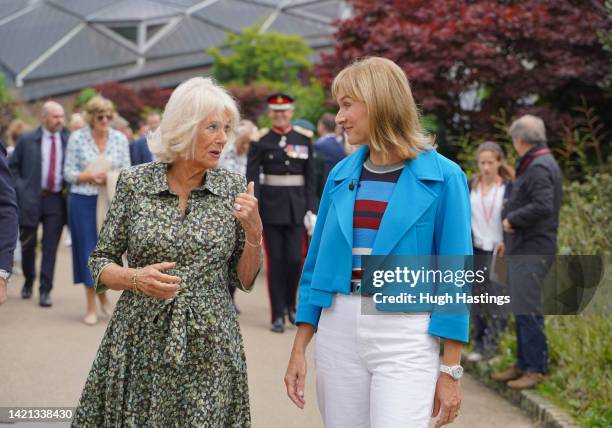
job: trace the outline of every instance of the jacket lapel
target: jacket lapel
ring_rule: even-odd
[[[334,187],[330,193],[342,234],[345,238],[350,247],[352,247],[353,237],[353,221],[354,205],[357,192],[355,187],[352,191],[349,187],[351,183],[357,184],[360,176],[363,163],[368,151],[366,146],[362,146],[344,163],[334,177]]]
[[[382,255],[390,254],[393,249],[406,233],[428,209],[438,195],[422,181],[442,181],[443,179],[434,151],[422,153],[415,159],[408,162],[395,186],[384,214],[373,246],[372,253]]]

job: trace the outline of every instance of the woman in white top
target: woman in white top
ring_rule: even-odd
[[[86,286],[87,310],[84,322],[91,326],[97,322],[94,281],[86,263],[97,242],[97,201],[99,192],[106,184],[108,168],[115,170],[130,166],[129,148],[127,138],[120,132],[109,127],[115,113],[112,101],[97,95],[86,104],[85,119],[89,125],[72,133],[66,149],[64,172],[64,178],[70,184],[69,205],[69,225],[72,237],[73,274],[75,285],[82,283]],[[99,297],[103,313],[110,316],[110,306],[104,292]]]
[[[503,232],[501,213],[505,196],[511,182],[514,178],[514,170],[506,164],[504,153],[500,145],[494,142],[485,142],[478,146],[476,153],[478,172],[470,181],[471,191],[470,195],[472,218],[472,235],[475,269],[489,269],[492,255],[495,254],[501,257],[504,253]],[[480,361],[485,357],[489,358],[493,356],[497,346],[497,337],[500,331],[505,328],[505,318],[499,314],[492,313],[490,305],[472,305],[472,338],[474,345],[474,351],[467,356],[469,361]],[[478,287],[483,292],[492,292],[491,283],[487,281]],[[475,285],[473,293],[476,294],[480,292]]]

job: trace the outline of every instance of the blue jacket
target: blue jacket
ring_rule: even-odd
[[[130,159],[132,166],[150,162],[154,160],[151,152],[148,146],[146,138],[143,137],[134,141],[129,145]]]
[[[472,255],[470,200],[466,177],[458,165],[439,154],[434,149],[420,154],[415,160],[409,161],[402,172],[389,201],[372,249],[372,255]],[[350,189],[348,184],[359,181],[363,163],[369,150],[367,146],[363,147],[336,165],[328,177],[321,200],[316,226],[304,265],[298,293],[297,323],[308,323],[317,326],[322,308],[331,306],[334,293],[348,293],[352,267],[353,213],[355,199],[357,192]],[[439,313],[435,307],[431,308],[432,314],[429,327],[429,334],[464,342],[468,342],[469,315]]]

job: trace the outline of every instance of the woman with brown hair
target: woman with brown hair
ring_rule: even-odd
[[[504,200],[514,176],[514,170],[506,164],[504,152],[498,143],[488,141],[479,145],[476,151],[476,158],[479,172],[470,179],[471,190],[470,197],[472,217],[471,221],[475,269],[489,268],[494,254],[500,257],[504,255],[503,231],[501,214]],[[472,315],[474,348],[467,358],[471,361],[480,361],[484,358],[492,358],[497,346],[497,339],[499,332],[505,328],[505,318],[500,314],[491,312],[493,305],[473,304],[472,309]],[[474,285],[474,294],[479,294],[479,289],[493,294],[494,288],[488,279],[484,284]]]

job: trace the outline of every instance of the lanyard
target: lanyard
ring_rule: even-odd
[[[481,207],[484,217],[486,223],[489,224],[492,217],[496,201],[496,197],[498,190],[500,186],[497,179],[494,186],[494,191],[492,201],[488,213],[485,206],[484,199],[484,188],[481,181],[480,186],[480,195]]]

